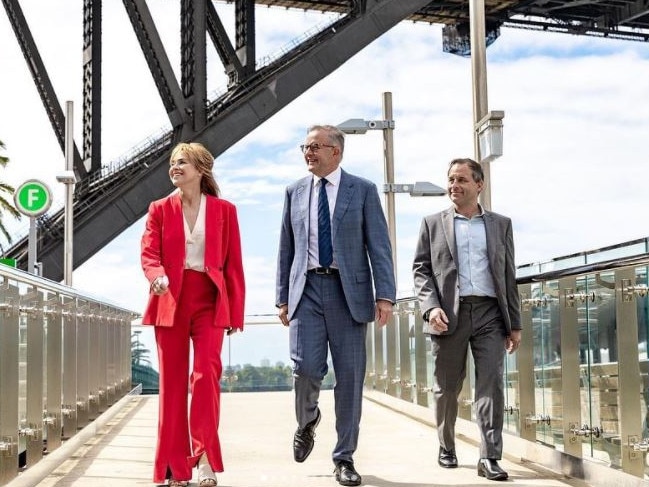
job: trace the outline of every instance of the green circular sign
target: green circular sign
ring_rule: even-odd
[[[15,190],[14,197],[14,202],[17,209],[23,214],[27,216],[34,217],[39,216],[47,212],[51,205],[52,201],[51,193],[48,186],[43,182],[36,180],[27,180]]]

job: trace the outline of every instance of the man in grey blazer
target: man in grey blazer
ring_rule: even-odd
[[[458,398],[465,378],[467,353],[470,344],[475,364],[475,405],[478,425],[481,432],[480,458],[477,468],[478,474],[491,480],[505,480],[509,475],[497,464],[502,456],[502,435],[504,408],[503,368],[505,350],[512,354],[518,347],[521,339],[520,302],[516,283],[512,224],[510,218],[482,209],[477,200],[484,183],[482,167],[471,159],[456,159],[450,162],[448,173],[448,193],[453,205],[450,209],[423,218],[415,253],[413,267],[415,290],[424,319],[424,333],[431,335],[434,366],[436,416],[440,446],[438,460],[439,466],[452,469],[458,465],[455,449],[455,425],[458,408]]]
[[[327,372],[327,356],[330,349],[336,380],[334,389],[337,441],[332,456],[336,481],[345,486],[361,485],[361,477],[354,468],[353,455],[357,447],[361,414],[362,392],[366,366],[366,324],[373,320],[383,326],[391,315],[396,293],[389,234],[376,187],[373,183],[345,172],[339,166],[344,152],[344,135],[336,126],[317,125],[309,128],[305,142],[301,147],[307,167],[312,174],[297,181],[286,189],[280,236],[276,282],[276,301],[281,322],[289,328],[290,351],[293,367],[296,417],[298,425],[293,442],[294,460],[302,463],[313,449],[315,430],[321,417],[318,401],[322,381]]]

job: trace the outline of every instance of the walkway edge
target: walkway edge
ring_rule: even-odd
[[[575,480],[602,487],[648,487],[648,482],[643,479],[609,467],[594,460],[577,458],[550,447],[537,443],[525,440],[517,436],[503,431],[504,447],[503,456],[511,461],[519,463],[526,463],[526,467],[553,472]],[[436,428],[434,409],[409,402],[375,390],[364,389],[364,398],[426,425]],[[477,427],[474,422],[458,418],[456,424],[456,439],[478,446],[479,442],[475,438],[477,434]]]
[[[75,454],[76,451],[92,438],[119,412],[137,396],[131,391],[99,416],[84,428],[66,441],[58,448],[44,457],[34,465],[28,468],[12,480],[6,483],[4,487],[35,487],[44,479],[48,476],[57,468]]]

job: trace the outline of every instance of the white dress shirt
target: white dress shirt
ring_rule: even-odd
[[[316,268],[320,266],[319,261],[318,236],[318,199],[319,195],[321,178],[313,175],[313,187],[311,193],[309,220],[309,248],[308,269]],[[336,200],[341,178],[341,168],[339,167],[324,178],[329,182],[326,187],[330,216],[332,220],[334,213]],[[338,268],[334,254],[334,260],[330,267]],[[332,230],[332,239],[333,237],[333,228]]]

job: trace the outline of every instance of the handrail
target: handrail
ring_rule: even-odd
[[[517,278],[517,284],[525,284],[535,282],[552,280],[564,277],[586,274],[608,270],[613,270],[625,267],[636,266],[649,265],[649,253],[644,253],[639,255],[616,258],[595,263],[576,266],[564,269],[550,271]]]
[[[16,476],[20,470],[37,464],[45,454],[58,449],[64,441],[74,437],[80,429],[90,424],[131,390],[131,323],[139,314],[92,295],[32,274],[4,265],[0,265],[0,437],[0,485],[4,485]]]

